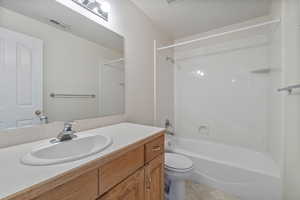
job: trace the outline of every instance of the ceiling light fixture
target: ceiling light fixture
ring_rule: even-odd
[[[71,0],[86,9],[107,21],[108,21],[108,14],[110,10],[110,4],[108,2],[97,0]]]
[[[110,4],[108,2],[104,2],[101,4],[101,8],[103,12],[109,13],[110,9]]]

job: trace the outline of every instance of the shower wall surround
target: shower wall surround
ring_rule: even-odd
[[[276,119],[272,118],[270,109],[280,103],[280,95],[274,99],[274,88],[281,84],[277,77],[280,76],[280,66],[273,66],[275,61],[271,60],[271,55],[278,53],[270,50],[275,48],[270,32],[266,30],[256,30],[231,35],[226,38],[219,38],[212,40],[175,49],[176,64],[175,67],[175,115],[176,133],[180,136],[197,139],[206,139],[237,146],[245,147],[256,151],[265,152],[269,152],[270,146],[269,142],[270,130],[274,130],[274,123],[276,123]],[[250,23],[250,21],[234,26],[241,27]],[[264,19],[254,19],[252,23]],[[276,159],[274,154],[274,159],[279,162],[280,157]]]
[[[268,128],[268,91],[270,82],[269,73],[256,73],[255,70],[262,69],[269,67],[268,58],[268,43],[259,37],[257,40],[244,40],[234,41],[222,44],[223,50],[220,52],[221,46],[216,45],[211,49],[209,53],[201,53],[202,49],[191,58],[178,58],[177,66],[175,69],[176,89],[176,130],[178,134],[186,137],[199,138],[206,138],[215,140],[230,144],[238,145],[250,148],[259,151],[266,151],[266,140]]]

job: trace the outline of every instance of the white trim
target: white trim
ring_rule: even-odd
[[[281,19],[274,19],[276,20],[272,20],[257,24],[241,28],[235,29],[233,30],[220,33],[214,34],[207,36],[199,38],[192,40],[182,42],[167,46],[163,47],[157,48],[158,51],[163,50],[180,46],[182,46],[196,42],[197,42],[201,41],[218,37],[234,33],[249,30],[255,28],[256,28],[272,24],[279,23],[281,22]]]
[[[113,60],[106,63],[103,63],[103,65],[108,65],[116,63],[123,62],[124,60],[124,58],[118,58],[120,59]]]
[[[153,125],[157,125],[157,73],[156,75],[157,71],[157,43],[155,39],[154,41],[154,45],[153,43],[154,47],[154,77],[153,75],[154,81],[154,106],[153,121]]]

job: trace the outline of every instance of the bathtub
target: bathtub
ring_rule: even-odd
[[[241,200],[281,200],[281,183],[280,172],[274,161],[268,156],[262,153],[253,151],[243,148],[226,145],[203,140],[195,140],[176,137],[172,137],[167,148],[169,151],[185,155],[191,158],[194,162],[194,170],[192,180],[201,184],[205,184],[212,187],[236,196]]]

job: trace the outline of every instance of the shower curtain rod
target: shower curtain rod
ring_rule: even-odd
[[[260,27],[272,24],[279,23],[282,21],[279,19],[275,19],[273,20],[272,20],[257,24],[241,28],[233,30],[220,33],[214,34],[207,36],[206,36],[199,38],[193,40],[176,43],[175,44],[163,47],[157,48],[158,51],[167,49],[176,47],[181,46],[187,45],[192,43],[201,41],[205,40],[222,36],[238,32],[249,30],[251,29]]]
[[[124,58],[120,58],[120,59],[113,60],[103,64],[104,65],[108,65],[116,63],[123,62],[124,60]]]

